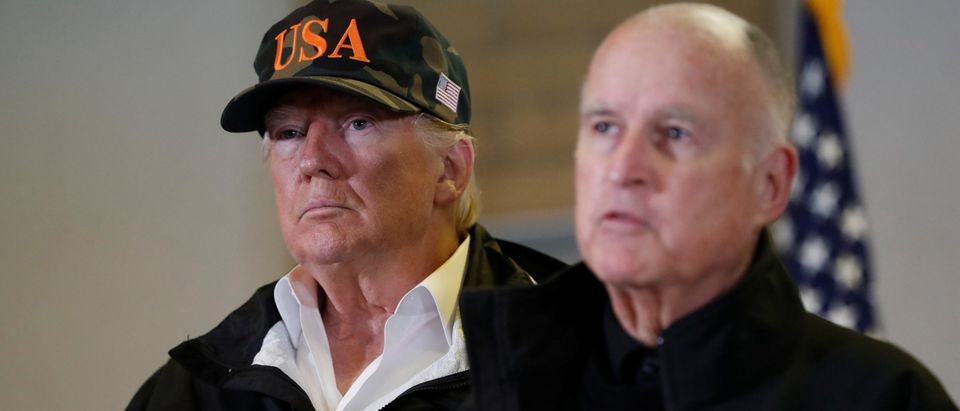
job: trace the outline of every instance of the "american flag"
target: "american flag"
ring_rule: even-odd
[[[449,108],[454,112],[457,112],[458,101],[461,88],[447,77],[444,73],[441,73],[437,86],[436,93],[436,99],[440,101],[444,105]]]
[[[873,281],[868,240],[868,223],[856,183],[850,141],[846,133],[835,88],[836,82],[827,65],[818,22],[806,1],[801,13],[797,76],[798,108],[790,137],[798,150],[800,166],[791,193],[791,200],[786,213],[775,223],[773,232],[779,251],[800,289],[803,302],[807,309],[837,324],[864,332],[874,331],[876,324],[871,291]]]

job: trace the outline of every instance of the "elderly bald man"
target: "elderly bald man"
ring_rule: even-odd
[[[557,271],[565,265],[538,252],[495,239],[477,224],[479,193],[474,182],[474,144],[470,134],[471,102],[466,69],[458,52],[436,28],[413,8],[358,0],[316,0],[296,10],[270,28],[263,37],[254,64],[260,82],[237,95],[225,108],[220,123],[229,132],[260,131],[284,242],[298,264],[278,281],[264,286],[209,333],[187,340],[170,351],[170,360],[145,383],[128,406],[129,410],[353,410],[456,409],[469,391],[467,364],[458,304],[461,288],[533,283],[536,277]]]
[[[804,311],[796,288],[771,245],[765,228],[785,210],[798,156],[785,138],[791,117],[791,84],[768,37],[747,22],[718,7],[695,4],[675,4],[652,8],[624,22],[607,37],[594,56],[582,91],[580,128],[576,153],[576,237],[585,261],[542,286],[465,295],[463,312],[474,381],[474,406],[484,410],[594,409],[601,410],[956,410],[938,381],[920,363],[894,346],[839,327]]]

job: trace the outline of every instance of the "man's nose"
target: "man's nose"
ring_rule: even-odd
[[[624,136],[624,137],[611,156],[607,171],[606,179],[619,186],[641,186],[646,185],[655,186],[657,181],[658,153],[654,144],[645,136],[638,134]]]
[[[307,132],[299,154],[299,167],[302,175],[313,177],[322,177],[334,179],[341,177],[342,165],[338,156],[338,145],[341,141],[336,130],[331,127],[322,125],[311,125]]]

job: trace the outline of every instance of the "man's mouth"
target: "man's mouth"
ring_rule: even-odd
[[[302,209],[300,216],[300,220],[307,217],[321,217],[328,216],[347,210],[346,206],[339,202],[325,199],[310,200]]]
[[[600,220],[601,225],[615,229],[628,231],[650,229],[651,227],[650,222],[637,213],[633,212],[618,210],[604,212]]]

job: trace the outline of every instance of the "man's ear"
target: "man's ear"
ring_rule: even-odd
[[[443,172],[437,182],[437,188],[435,196],[435,204],[440,205],[446,205],[454,203],[464,191],[472,176],[474,166],[475,154],[474,147],[471,141],[464,139],[458,141],[444,153],[442,160],[443,162]]]
[[[787,144],[777,146],[763,158],[759,165],[758,197],[759,205],[758,217],[760,225],[768,225],[777,219],[787,206],[790,198],[793,181],[798,167],[798,156],[795,148]]]

